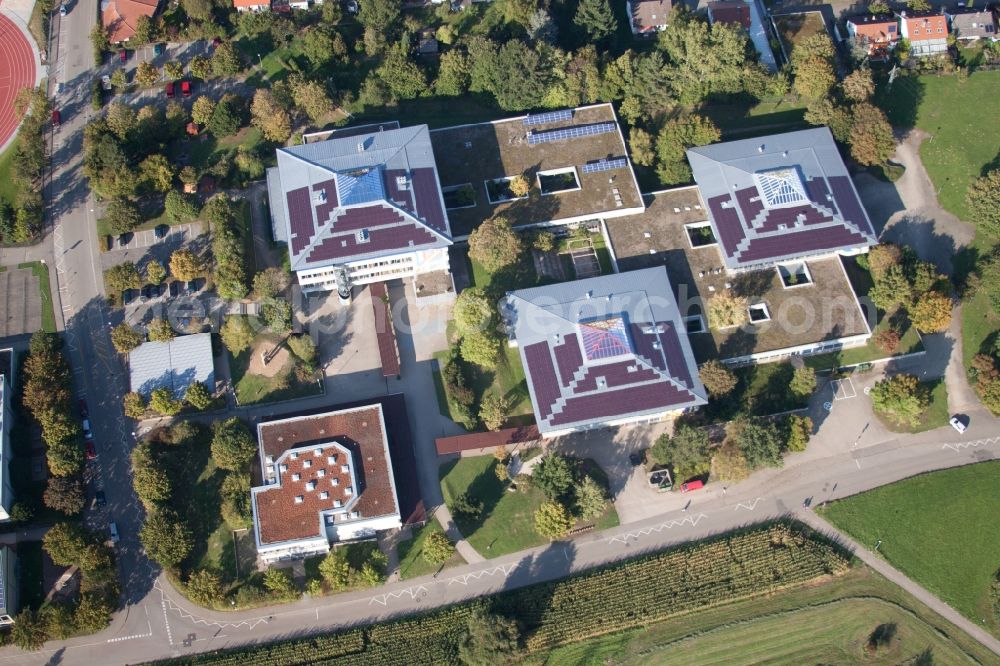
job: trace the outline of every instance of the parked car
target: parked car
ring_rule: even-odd
[[[951,417],[949,421],[950,425],[959,433],[963,433],[967,430],[967,426],[957,415]]]
[[[159,224],[154,229],[154,236],[157,240],[161,240],[166,237],[169,231],[169,226],[165,224]]]
[[[163,43],[155,43],[153,49],[155,56],[159,56],[164,53],[165,47]]]
[[[130,243],[134,235],[132,232],[126,232],[119,235],[118,239],[119,247],[124,248]]]
[[[68,9],[66,5],[65,4],[61,4],[59,8],[59,14],[61,17],[65,17],[68,13]]]
[[[135,299],[136,295],[136,291],[132,289],[125,289],[122,294],[123,305],[129,305]]]
[[[629,458],[630,462],[633,466],[637,466],[642,465],[645,461],[646,456],[646,452],[643,448],[643,450],[635,451],[629,454]]]
[[[111,79],[109,75],[103,75],[101,78],[101,84],[103,89],[107,91],[112,89]]]
[[[165,87],[166,94],[167,98],[175,98],[175,86],[174,82],[168,82]]]
[[[95,502],[94,502],[97,507],[102,507],[106,505],[106,498],[105,494],[103,490],[98,490],[95,495]]]
[[[110,537],[113,543],[119,543],[120,539],[117,526],[115,522],[109,522],[109,531]]]
[[[97,456],[96,447],[93,441],[88,441],[86,444],[86,458],[89,460],[94,460]]]
[[[695,480],[682,484],[681,489],[682,493],[684,493],[695,490],[700,489],[704,487],[704,483],[700,480]]]
[[[119,57],[121,62],[124,63],[127,61],[128,57],[128,53],[126,49],[121,49],[119,52]]]
[[[93,434],[91,429],[91,425],[88,418],[83,418],[81,426],[83,431],[83,435],[85,440],[89,440],[93,439]]]
[[[178,281],[173,281],[169,283],[169,292],[170,296],[175,297],[179,295],[181,291],[181,283]]]
[[[200,281],[197,279],[187,282],[186,286],[187,292],[192,294],[198,292],[200,288]]]
[[[158,295],[158,291],[155,285],[149,284],[143,286],[141,291],[143,299],[148,299],[156,297]]]
[[[61,123],[61,112],[57,109],[53,109],[51,113],[51,121],[54,126],[59,126]]]
[[[89,414],[88,407],[86,401],[83,399],[78,399],[78,408],[80,415],[82,419],[89,419]]]
[[[190,97],[191,93],[191,83],[188,81],[181,81],[181,92],[183,97]]]

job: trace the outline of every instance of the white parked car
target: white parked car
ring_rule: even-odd
[[[112,521],[109,525],[109,529],[110,537],[113,543],[118,543],[120,539],[116,523]]]
[[[950,425],[959,433],[964,433],[967,427],[957,416],[953,416],[949,421]]]

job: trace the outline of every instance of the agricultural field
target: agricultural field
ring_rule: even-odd
[[[1000,469],[1000,462],[985,462],[921,475],[829,504],[822,511],[826,518],[867,547],[873,547],[880,540],[878,554],[957,610],[977,623],[983,623],[994,633],[1000,636],[1000,622],[991,607],[989,590],[992,579],[1000,568],[1000,532],[982,527],[993,524],[1000,509],[1000,487],[996,482]]]
[[[849,571],[849,560],[837,548],[794,525],[772,524],[645,556],[568,578],[503,593],[484,600],[489,613],[516,619],[521,629],[521,643],[528,657],[546,655],[549,650],[590,637],[627,630],[698,611],[711,611],[713,607],[739,600],[780,598],[782,591],[816,588],[805,584],[842,579]],[[161,663],[255,666],[259,664],[351,663],[366,664],[455,663],[472,603],[419,616],[330,635],[181,658]]]

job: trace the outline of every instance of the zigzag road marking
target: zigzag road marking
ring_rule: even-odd
[[[654,532],[658,533],[665,529],[669,529],[685,525],[696,526],[702,519],[708,517],[703,513],[696,516],[688,516],[680,520],[670,520],[655,526],[650,527],[609,538],[606,542],[607,544],[618,542],[627,545],[629,540],[636,540],[643,536],[647,536]]]
[[[735,505],[734,510],[745,509],[749,511],[753,511],[758,503],[763,499],[761,497],[757,497],[757,498],[751,501],[740,502]]]
[[[260,624],[269,622],[266,618],[257,618],[236,623],[212,621],[197,617],[184,610],[176,604],[168,597],[163,589],[158,582],[153,586],[160,591],[163,608],[165,617],[166,617],[168,608],[182,618],[196,624],[200,624],[206,626],[215,626],[221,629],[230,628],[239,628],[244,627],[251,630]],[[173,643],[170,633],[169,621],[167,622],[168,636],[172,645]]]
[[[493,568],[467,574],[460,576],[454,577],[449,580],[448,585],[455,583],[459,583],[463,585],[467,585],[470,579],[478,580],[486,576],[491,576],[501,572],[504,577],[508,576],[512,570],[517,566],[513,564],[497,566]]]
[[[411,600],[415,600],[420,593],[426,594],[427,590],[425,586],[421,585],[415,588],[411,587],[397,592],[393,592],[373,597],[369,600],[369,605],[377,603],[386,607],[389,599],[398,599],[408,595]]]
[[[954,443],[948,443],[943,445],[942,449],[950,449],[958,453],[961,449],[972,448],[994,444],[1000,441],[1000,437],[993,437],[991,438]]]

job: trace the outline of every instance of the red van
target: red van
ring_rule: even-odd
[[[683,484],[680,490],[684,493],[695,490],[700,489],[704,487],[704,483],[700,480],[695,480]]]

